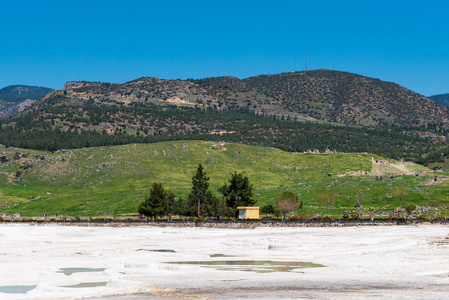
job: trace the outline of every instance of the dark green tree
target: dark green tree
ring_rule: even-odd
[[[219,202],[218,198],[213,195],[209,190],[209,177],[207,177],[203,167],[200,163],[195,174],[192,178],[192,191],[189,193],[188,198],[189,208],[190,206],[189,214],[192,215],[195,207],[198,218],[201,216],[215,216],[218,210]]]
[[[175,213],[176,207],[176,199],[175,201],[176,196],[170,191],[168,191],[167,194],[167,214],[170,215],[177,214]]]
[[[241,173],[234,172],[233,175],[231,172],[231,179],[229,179],[229,185],[225,183],[219,190],[223,195],[225,197],[227,206],[235,210],[239,206],[251,206],[255,204],[256,200],[252,198],[252,187],[247,176],[244,177]]]
[[[167,213],[168,207],[168,195],[165,191],[163,187],[162,183],[158,183],[154,182],[150,189],[150,195],[147,195],[142,203],[140,203],[138,210],[139,214],[142,214],[146,216],[150,216],[154,218],[156,216],[161,216]]]
[[[273,214],[274,216],[276,207],[272,204],[267,204],[269,205],[262,206],[260,209],[260,211],[261,213],[266,215],[267,216],[269,214]]]
[[[170,211],[172,215],[176,215],[183,216],[192,215],[190,212],[191,210],[189,206],[188,205],[188,199],[186,198],[176,198],[178,199],[173,199],[173,201],[171,205],[171,211]]]

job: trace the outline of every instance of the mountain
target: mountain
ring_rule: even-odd
[[[432,100],[436,103],[444,107],[449,107],[449,93],[447,94],[441,94],[428,97],[428,98]]]
[[[0,119],[6,119],[18,114],[19,113],[29,107],[37,100],[54,90],[49,88],[33,86],[19,85],[13,85],[0,89]]]
[[[449,125],[448,111],[423,96],[406,89],[397,84],[350,73],[327,70],[314,70],[252,77],[243,80],[233,77],[220,77],[195,80],[166,80],[155,78],[142,78],[121,84],[89,82],[70,82],[65,85],[64,89],[50,93],[36,105],[36,109],[43,109],[56,105],[70,105],[85,106],[93,104],[111,106],[144,107],[151,103],[166,105],[214,107],[219,110],[242,108],[247,108],[258,113],[289,116],[305,120],[317,120],[349,125],[379,126],[388,125],[425,126],[429,124],[442,124]]]
[[[339,152],[369,152],[395,159],[402,158],[422,163],[443,161],[445,156],[440,154],[449,152],[442,136],[448,134],[448,118],[446,110],[432,101],[395,84],[345,72],[317,70],[313,71],[256,76],[242,80],[234,77],[221,77],[196,80],[166,80],[154,78],[141,78],[121,84],[90,82],[68,82],[62,90],[53,91],[41,98],[31,107],[17,116],[0,122],[0,144],[22,148],[46,150],[70,149],[86,147],[181,140],[204,140],[234,142],[273,147],[292,152],[335,150]]]
[[[54,90],[49,88],[35,86],[19,85],[12,85],[4,88],[0,89],[0,100],[7,102],[19,102],[23,100],[28,99],[37,100]]]

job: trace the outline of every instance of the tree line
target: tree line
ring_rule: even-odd
[[[143,202],[139,204],[138,210],[139,214],[154,218],[155,216],[175,215],[205,217],[219,216],[234,217],[238,216],[237,206],[253,206],[257,201],[253,198],[252,185],[249,181],[248,177],[236,172],[230,174],[231,178],[218,189],[223,196],[222,200],[215,196],[209,189],[209,179],[201,163],[192,178],[192,189],[186,198],[178,198],[170,191],[165,190],[162,183],[154,182],[150,189],[150,194],[146,196]]]
[[[214,195],[209,189],[209,179],[201,163],[198,167],[192,178],[192,187],[190,192],[186,198],[177,197],[170,191],[166,191],[162,183],[155,182],[151,185],[149,195],[145,196],[144,201],[139,204],[138,211],[140,215],[151,218],[176,215],[201,218],[206,217],[217,217],[217,221],[220,216],[231,218],[238,218],[239,214],[237,207],[243,206],[250,207],[255,205],[256,201],[253,197],[252,188],[254,187],[250,183],[248,177],[236,172],[230,174],[230,178],[218,190],[222,195],[221,199]],[[290,191],[285,191],[276,197],[275,204],[268,204],[260,208],[260,214],[279,216],[284,220],[289,213],[299,210],[303,207],[303,200],[300,201],[298,196]],[[328,215],[330,209],[338,197],[338,193],[333,189],[325,188],[318,196],[317,202],[326,209]],[[399,187],[392,193],[399,201],[399,206],[396,210],[398,215],[404,212],[402,205],[402,200],[408,195],[408,189],[404,187]],[[366,195],[362,190],[355,197],[354,208],[358,209],[358,216],[362,216],[362,209],[363,203],[366,199]],[[412,204],[408,204],[405,209],[408,215],[417,207]]]
[[[376,129],[364,127],[353,127],[300,121],[295,117],[259,114],[246,108],[220,110],[212,108],[165,106],[167,107],[141,107],[136,104],[126,108],[100,106],[66,107],[55,107],[47,110],[45,115],[38,112],[29,113],[20,117],[0,122],[0,144],[21,148],[54,151],[60,149],[71,149],[87,147],[118,145],[133,143],[149,143],[179,140],[204,140],[233,142],[272,147],[291,152],[303,152],[313,148],[322,151],[328,149],[347,153],[356,152],[367,152],[395,159],[403,159],[424,164],[436,161],[449,154],[449,150],[444,143],[415,134],[407,133],[406,127],[392,127],[385,129]],[[214,130],[224,132],[220,135],[213,134]],[[109,124],[111,130],[105,131],[105,124]]]
[[[252,191],[253,185],[249,183],[249,178],[238,172],[231,173],[228,182],[223,184],[218,190],[222,195],[222,200],[215,196],[209,189],[209,179],[201,163],[192,178],[192,189],[186,198],[181,198],[177,197],[170,191],[165,190],[162,183],[154,182],[150,188],[150,194],[145,197],[144,201],[139,204],[138,211],[140,215],[153,218],[163,216],[172,215],[187,216],[191,217],[195,216],[199,218],[206,217],[217,217],[221,216],[238,218],[238,212],[237,207],[243,206],[250,207],[256,204]],[[299,201],[298,196],[289,191],[285,191],[276,198],[276,205],[269,204],[262,207],[260,211],[263,214],[282,215],[282,220],[291,212],[300,209],[303,205],[303,200]]]

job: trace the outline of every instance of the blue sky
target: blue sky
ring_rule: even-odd
[[[81,80],[121,83],[145,76],[173,79],[199,78],[221,76],[233,76],[244,78],[261,74],[272,74],[293,71],[296,58],[296,70],[305,70],[305,58],[307,53],[308,69],[326,68],[350,72],[394,82],[426,96],[449,92],[449,28],[447,16],[449,1],[396,1],[370,0],[346,1],[342,0],[252,1],[239,0],[177,1],[74,1],[0,1],[0,87],[15,84],[39,85],[59,89],[66,81]]]

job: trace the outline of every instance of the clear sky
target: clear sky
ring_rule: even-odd
[[[272,74],[293,71],[296,58],[296,70],[304,70],[307,52],[308,69],[325,68],[351,72],[398,83],[407,88],[427,96],[449,92],[449,1],[342,0],[274,1],[169,0],[139,1],[135,0],[81,1],[50,1],[0,0],[0,88],[14,84],[36,85],[60,89],[66,81],[82,80],[121,83],[145,76],[169,79],[199,78],[221,76],[233,76],[245,78],[261,74]]]

